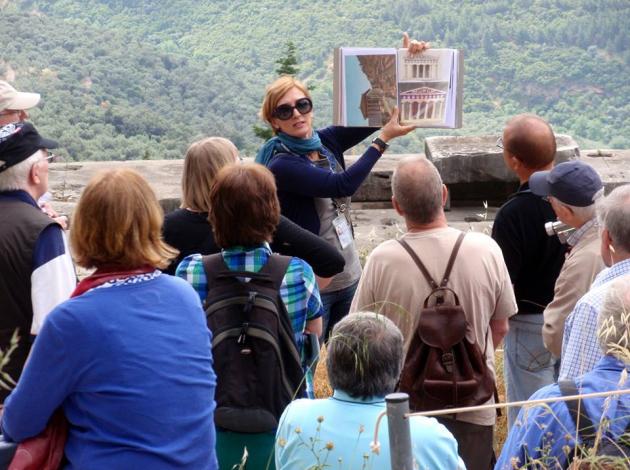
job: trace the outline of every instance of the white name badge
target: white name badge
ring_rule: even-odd
[[[340,215],[335,218],[332,223],[334,227],[342,249],[344,249],[352,244],[353,240],[351,229],[347,220],[344,215]]]

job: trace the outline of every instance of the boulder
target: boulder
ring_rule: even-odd
[[[429,137],[425,139],[425,154],[437,167],[445,184],[449,187],[452,201],[475,201],[484,200],[496,202],[501,202],[518,187],[518,181],[515,175],[506,168],[501,149],[496,146],[498,135],[484,135],[480,136],[457,136]],[[557,163],[580,157],[579,147],[569,135],[556,134],[557,150],[555,159]]]

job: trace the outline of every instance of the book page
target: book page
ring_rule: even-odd
[[[456,111],[454,88],[457,73],[453,74],[453,67],[456,62],[455,57],[456,49],[430,49],[420,54],[409,55],[406,49],[398,49],[398,104],[400,111],[400,123],[407,125],[415,125],[419,127],[454,127]]]
[[[396,49],[390,48],[340,48],[341,54],[341,107],[342,125],[350,127],[359,127],[363,126],[380,127],[389,121],[391,113],[397,102],[396,57]]]

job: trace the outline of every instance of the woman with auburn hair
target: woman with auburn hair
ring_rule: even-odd
[[[329,333],[337,321],[347,314],[361,273],[361,267],[354,239],[349,210],[350,198],[369,174],[374,165],[389,146],[388,142],[413,130],[415,126],[401,126],[398,122],[398,110],[394,109],[390,121],[384,126],[363,155],[351,167],[346,168],[343,153],[360,142],[374,132],[376,128],[348,128],[332,126],[316,130],[312,128],[313,114],[313,102],[306,86],[291,76],[281,76],[267,87],[260,113],[262,119],[270,125],[275,135],[263,145],[256,157],[256,161],[268,167],[275,176],[283,215],[304,228],[321,237],[335,247],[343,254],[345,261],[344,271],[334,277],[330,285],[321,291],[324,308],[324,329]],[[428,46],[424,42],[410,41],[405,33],[403,44],[411,54],[421,53]]]
[[[258,273],[268,265],[272,266],[279,261],[277,257],[273,259],[269,244],[280,216],[280,209],[273,176],[269,170],[258,164],[228,165],[219,171],[210,194],[210,211],[209,216],[216,242],[221,248],[222,265],[229,270],[239,272],[245,271]],[[321,304],[318,287],[311,267],[301,259],[292,256],[288,262],[279,290],[279,296],[283,303],[292,329],[298,351],[304,359],[304,339],[307,334],[321,335]],[[243,447],[247,447],[249,455],[248,468],[274,468],[271,456],[276,431],[251,434],[231,431],[217,427],[217,453],[221,468],[230,468],[242,458]],[[220,272],[206,272],[203,256],[196,254],[186,257],[179,266],[176,274],[191,283],[202,300],[208,299],[209,280],[225,276]],[[307,390],[312,390],[311,374],[306,374]],[[219,384],[229,382],[222,376],[224,369],[219,372]],[[300,390],[301,384],[292,383],[292,387]],[[232,370],[232,374],[239,374],[239,370]]]
[[[70,424],[65,448],[66,468],[87,468],[216,469],[214,415],[215,375],[212,368],[211,337],[199,299],[192,288],[182,280],[160,273],[176,252],[161,240],[162,213],[154,193],[142,176],[128,168],[101,172],[88,183],[75,210],[70,238],[77,265],[97,270],[79,283],[71,298],[54,309],[48,316],[17,386],[6,401],[2,423],[3,432],[10,440],[19,442],[42,432],[54,411],[61,408]]]
[[[217,173],[224,166],[239,162],[238,150],[230,140],[219,137],[208,137],[192,143],[186,152],[182,177],[182,201],[181,208],[166,215],[163,230],[164,240],[170,245],[178,249],[180,253],[164,271],[169,274],[174,274],[177,266],[185,256],[197,253],[204,255],[217,253],[221,250],[214,239],[212,228],[208,220],[208,213],[210,209],[210,193]],[[308,262],[320,278],[330,278],[343,270],[344,260],[339,252],[323,240],[281,216],[270,245],[273,252],[301,258]]]

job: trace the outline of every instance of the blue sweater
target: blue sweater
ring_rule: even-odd
[[[362,156],[348,169],[340,173],[334,173],[329,169],[319,168],[305,155],[280,153],[273,157],[269,167],[275,177],[283,215],[302,227],[319,235],[320,221],[312,198],[347,197],[353,195],[368,175],[382,154],[371,145]],[[317,131],[323,144],[334,156],[345,170],[343,152],[357,144],[374,132],[378,128],[351,128],[332,126]]]
[[[16,388],[6,400],[2,428],[8,439],[18,442],[40,433],[55,410],[61,405],[71,426],[64,453],[69,461],[67,469],[216,469],[214,417],[216,378],[212,368],[211,337],[198,296],[185,281],[166,275],[159,275],[152,279],[132,284],[95,289],[61,304],[51,312],[35,342],[31,357]]]

